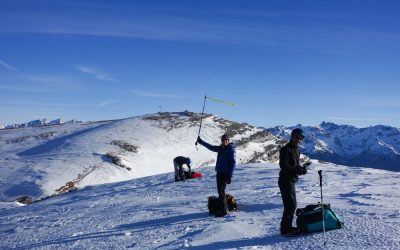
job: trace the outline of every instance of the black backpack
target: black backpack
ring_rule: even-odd
[[[216,214],[218,211],[222,211],[223,209],[223,204],[218,197],[214,196],[210,196],[209,198],[208,196],[208,206],[209,214],[212,215]]]
[[[208,206],[209,214],[211,215],[216,214],[224,210],[224,206],[223,202],[217,197],[215,196],[211,196],[209,197],[208,198]],[[236,211],[237,209],[237,205],[234,196],[227,194],[226,195],[226,199],[227,207],[229,211]]]

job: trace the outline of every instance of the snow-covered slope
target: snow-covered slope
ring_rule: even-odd
[[[344,218],[345,229],[326,232],[327,246],[322,246],[323,235],[319,233],[293,238],[284,238],[279,235],[279,224],[283,208],[277,184],[279,165],[274,163],[238,165],[231,183],[226,190],[236,197],[239,211],[231,213],[222,219],[207,215],[207,196],[216,195],[215,173],[213,168],[201,168],[206,177],[177,183],[172,181],[170,174],[164,174],[115,183],[87,187],[30,205],[20,207],[13,203],[0,203],[0,249],[140,249],[182,249],[188,247],[192,249],[331,249],[400,249],[400,211],[398,206],[400,202],[399,187],[400,173],[380,170],[322,164],[315,162],[307,175],[301,177],[297,185],[298,207],[319,201],[320,188],[317,170],[322,169],[324,179],[323,183],[324,201],[329,202],[337,214]]]
[[[357,128],[353,126],[343,125],[337,125],[333,123],[323,122],[318,126],[314,127],[300,125],[291,127],[278,126],[269,130],[275,135],[289,140],[291,130],[296,127],[302,127],[307,136],[303,142],[303,146],[302,153],[314,159],[318,159],[335,163],[356,166],[377,168],[395,171],[400,171],[400,129],[392,127],[380,125],[364,128]]]
[[[193,167],[214,165],[215,155],[199,145],[197,150],[194,144],[197,137],[200,114],[188,112],[177,112],[175,113],[161,113],[111,121],[91,122],[6,130],[0,130],[0,170],[2,174],[0,178],[0,201],[8,201],[27,194],[35,199],[63,192],[72,188],[121,181],[173,171],[172,159],[180,155],[191,157]],[[220,144],[220,136],[227,131],[237,145],[237,163],[258,162],[262,161],[275,162],[278,157],[278,147],[284,142],[268,132],[250,125],[233,122],[211,115],[206,114],[201,133],[203,139],[213,144]]]

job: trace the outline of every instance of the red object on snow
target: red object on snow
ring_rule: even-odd
[[[199,178],[203,177],[203,174],[200,172],[193,172],[192,177],[193,178]]]

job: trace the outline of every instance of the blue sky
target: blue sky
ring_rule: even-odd
[[[0,0],[0,124],[18,123],[40,118],[94,120],[122,118],[151,113],[162,111],[201,111],[204,93],[211,97],[237,102],[236,108],[208,100],[205,111],[229,119],[267,127],[278,125],[316,125],[323,121],[354,125],[360,127],[383,124],[400,127],[400,28],[400,1],[339,0],[335,1],[166,1],[69,1]]]

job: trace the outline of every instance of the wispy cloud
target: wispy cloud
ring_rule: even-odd
[[[107,74],[93,67],[82,65],[73,65],[77,70],[83,73],[93,76],[94,78],[102,81],[115,82],[119,83],[119,81],[113,78]]]
[[[37,88],[16,86],[4,85],[0,85],[0,89],[3,90],[19,92],[24,92],[41,93],[49,93],[54,92],[54,91],[47,89],[41,89]]]
[[[28,80],[33,84],[38,85],[43,87],[41,88],[45,88],[54,89],[56,93],[57,92],[64,91],[81,91],[83,86],[79,81],[70,76],[58,75],[23,75],[22,77],[27,80]]]
[[[374,107],[389,108],[400,108],[400,99],[397,97],[383,97],[377,96],[379,97],[360,98],[359,101],[361,105],[366,106]]]
[[[300,38],[308,43],[310,36],[315,38],[315,33],[331,34],[323,29],[317,30],[310,30],[294,25],[281,25],[280,19],[262,22],[253,20],[255,9],[250,9],[244,13],[224,10],[226,8],[218,8],[212,12],[196,11],[190,15],[182,15],[182,13],[190,13],[194,11],[189,5],[185,8],[175,6],[171,7],[148,7],[137,5],[128,5],[124,6],[98,4],[82,5],[71,4],[65,8],[52,7],[52,12],[43,14],[39,11],[28,10],[9,13],[5,11],[0,14],[0,22],[10,22],[15,19],[21,21],[12,27],[0,27],[0,32],[13,32],[83,35],[138,38],[174,41],[206,41],[230,43],[253,43],[265,45],[281,46],[283,42],[292,42],[296,36],[295,44],[297,48]],[[273,12],[266,15],[280,17],[282,12]],[[265,17],[266,13],[259,13],[259,17]],[[303,16],[309,18],[310,13],[306,12]],[[78,22],[75,17],[78,12],[80,18]],[[285,14],[291,17],[296,12]]]
[[[45,107],[66,107],[85,108],[90,108],[94,107],[91,105],[72,103],[63,103],[43,102],[33,102],[17,101],[13,101],[11,102],[5,102],[3,107],[7,107],[5,106],[9,105],[9,107],[21,106],[31,108],[36,106]]]
[[[100,103],[95,106],[99,107],[106,106],[119,102],[121,100],[116,99],[114,100],[108,100]]]
[[[147,97],[153,97],[170,98],[183,98],[183,96],[167,94],[155,92],[141,91],[143,90],[132,89],[131,92],[132,93],[135,95]]]
[[[0,60],[0,65],[5,68],[7,69],[15,72],[19,72],[16,68],[8,64],[2,60]]]
[[[24,76],[25,79],[37,82],[46,83],[58,83],[65,82],[65,79],[61,78],[63,77],[51,76],[47,76],[35,75],[31,75],[29,76]]]
[[[354,121],[362,122],[381,122],[390,121],[390,119],[384,118],[365,117],[360,117],[346,116],[334,116],[330,117],[326,117],[327,120],[344,121],[356,122]]]
[[[354,47],[348,43],[350,36],[359,44],[367,39],[382,39],[382,34],[388,39],[400,40],[400,36],[396,32],[383,34],[368,28],[364,31],[351,29],[352,25],[343,25],[343,23],[352,23],[363,16],[331,11],[303,10],[276,10],[269,8],[262,8],[258,5],[249,4],[240,8],[229,5],[216,6],[212,8],[195,8],[190,4],[153,4],[125,3],[121,4],[102,1],[89,4],[85,1],[65,1],[61,3],[53,1],[47,1],[40,4],[26,3],[27,7],[22,9],[6,8],[0,9],[0,32],[81,35],[139,38],[174,41],[183,41],[235,43],[253,44],[281,48],[286,47],[300,52],[312,50],[317,50],[324,53],[353,53]],[[1,25],[1,24],[13,23],[13,25]],[[75,18],[78,14],[79,20]]]
[[[336,95],[316,95],[312,97],[315,101],[327,103],[330,102],[335,103],[339,103],[343,105],[352,106],[356,105],[357,106],[367,107],[380,108],[400,108],[400,98],[396,96],[392,96],[372,95],[374,94],[359,96],[361,95],[353,95],[348,92],[341,92]],[[391,92],[395,93],[395,89]]]

